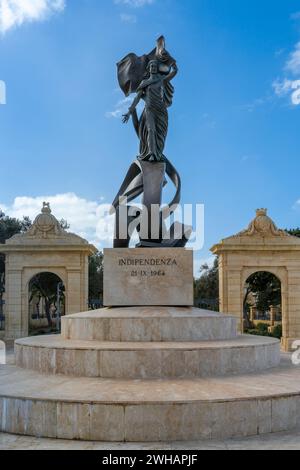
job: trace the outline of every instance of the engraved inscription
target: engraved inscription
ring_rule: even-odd
[[[166,272],[163,268],[168,266],[171,267],[178,266],[177,260],[170,258],[124,258],[119,260],[119,266],[124,267],[151,267],[151,269],[144,270],[135,269],[130,272],[130,277],[143,278],[158,278],[166,276]]]
[[[138,258],[125,258],[119,260],[119,266],[177,266],[177,261],[176,259],[168,258],[152,258],[148,259]]]
[[[109,307],[124,306],[128,307],[139,306],[193,306],[194,302],[193,295],[193,255],[192,251],[179,248],[118,248],[104,250],[104,306]]]
[[[141,278],[150,277],[162,277],[166,276],[166,272],[161,270],[157,271],[152,271],[154,270],[148,271],[140,270],[142,271],[131,271],[131,277],[143,277]]]

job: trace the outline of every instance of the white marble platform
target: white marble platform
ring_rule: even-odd
[[[190,307],[128,307],[126,308],[106,308],[67,316],[62,318],[62,337],[66,339],[81,340],[89,340],[120,342],[157,342],[219,340],[231,339],[237,337],[236,317]]]
[[[16,364],[20,367],[37,371],[44,374],[63,374],[67,376],[136,379],[202,377],[221,376],[231,374],[241,374],[263,370],[277,366],[280,361],[279,341],[271,338],[248,336],[244,335],[230,340],[216,341],[184,342],[109,342],[66,340],[58,336],[45,336],[28,338],[16,341],[15,349],[16,353]]]
[[[207,439],[225,439],[234,437],[255,436],[269,433],[295,430],[300,424],[300,368],[292,366],[290,360],[277,368],[257,374],[216,378],[181,380],[110,380],[87,378],[74,378],[62,376],[48,376],[10,366],[0,366],[0,431],[17,434],[66,439],[74,439],[113,442],[153,442]]]

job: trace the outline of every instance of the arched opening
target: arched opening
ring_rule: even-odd
[[[244,319],[244,333],[266,336],[274,336],[281,340],[282,334],[282,291],[280,279],[271,272],[263,271],[258,271],[249,276],[245,283],[243,307]]]
[[[29,305],[28,309],[29,317],[29,336],[37,335],[61,333],[61,317],[65,315],[65,288],[62,279],[54,273],[47,272],[43,272],[34,276],[29,283]]]
[[[5,255],[1,253],[0,254],[0,332],[5,330],[5,313],[4,308],[5,302],[4,298],[5,290]]]

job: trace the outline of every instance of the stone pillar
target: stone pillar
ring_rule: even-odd
[[[250,309],[250,320],[252,323],[256,320],[257,308],[255,306],[251,306]]]
[[[24,336],[24,328],[22,328],[22,271],[12,270],[8,269],[6,272],[6,284],[7,288],[6,297],[5,313],[6,317],[5,326],[5,339],[10,340]]]
[[[282,346],[285,351],[291,351],[292,349],[293,342],[300,339],[300,313],[299,309],[300,305],[300,269],[288,269],[288,285],[286,289],[287,300],[283,303],[282,317],[283,331]]]
[[[227,273],[226,258],[226,254],[221,253],[219,257],[219,308],[220,312],[224,313],[228,313],[228,305],[227,284]]]
[[[81,274],[80,270],[68,270],[67,277],[66,296],[67,294],[66,311],[66,315],[74,314],[80,312],[82,306],[81,301],[81,288],[82,290],[81,281]]]
[[[273,306],[271,306],[270,309],[270,318],[271,326],[274,327],[275,325],[276,318],[277,308]]]
[[[82,266],[83,266],[81,279],[82,285],[82,290],[81,309],[83,311],[88,310],[89,292],[89,257],[85,254],[81,254],[82,260]]]
[[[222,313],[227,313],[236,316],[237,320],[238,331],[242,333],[243,331],[243,287],[241,284],[241,271],[238,269],[228,269],[227,274],[227,311]]]

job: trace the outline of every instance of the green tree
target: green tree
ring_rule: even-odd
[[[218,310],[219,292],[219,277],[218,258],[215,258],[213,266],[211,268],[206,264],[202,265],[200,271],[202,276],[194,282],[195,302],[196,305],[208,308],[214,310]]]
[[[32,223],[28,217],[24,217],[22,221],[15,218],[11,218],[7,216],[0,210],[0,244],[4,243],[13,236],[17,234],[26,232],[30,227]]]
[[[294,228],[296,229],[292,229],[286,230],[290,235],[295,236],[299,238],[300,238],[300,228]]]
[[[99,251],[93,255],[89,259],[89,300],[98,300],[102,301],[103,297],[103,253]]]
[[[56,275],[52,273],[44,272],[35,276],[30,282],[29,289],[30,294],[29,301],[30,304],[35,297],[39,299],[43,298],[45,303],[45,312],[49,327],[51,327],[51,317],[50,310],[51,304],[56,305],[57,301],[57,284],[62,281]],[[64,296],[62,293],[60,301],[64,301]]]
[[[249,300],[250,294],[254,295],[256,300],[255,305],[259,311],[264,312],[269,310],[271,306],[279,306],[281,303],[281,282],[276,276],[269,272],[257,272],[248,279],[246,283],[246,290],[244,302],[245,315],[248,310],[250,305]]]

